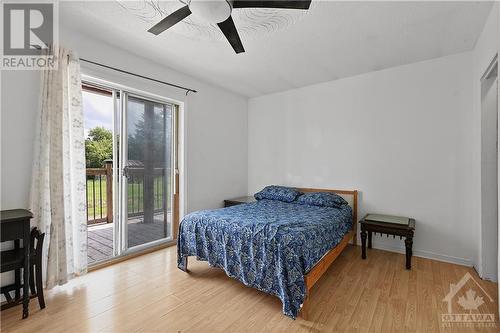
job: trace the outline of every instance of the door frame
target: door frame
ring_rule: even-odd
[[[496,114],[497,121],[496,126],[496,154],[497,168],[496,172],[497,178],[497,182],[496,186],[497,190],[497,200],[496,204],[497,216],[497,229],[498,233],[497,240],[497,251],[495,254],[498,262],[499,257],[498,246],[500,238],[500,157],[499,149],[500,135],[499,127],[500,119],[500,106],[499,69],[498,54],[496,54],[481,77],[479,82],[480,88],[479,100],[481,116],[481,218],[480,239],[481,239],[479,251],[480,255],[479,274],[482,279],[495,281],[495,278],[487,267],[489,255],[485,251],[485,240],[483,236],[488,226],[484,215],[483,214],[483,206],[484,202],[483,193],[483,137],[484,133],[483,122],[484,118],[483,99],[483,83],[495,70],[497,71],[495,83],[496,82],[497,105]],[[499,279],[498,272],[494,272],[493,274],[497,274],[496,279],[497,281]]]
[[[167,246],[175,245],[178,226],[181,218],[184,214],[185,200],[184,186],[186,185],[184,168],[185,164],[184,143],[185,143],[184,118],[185,102],[174,99],[98,78],[90,75],[82,74],[81,77],[82,83],[86,83],[99,87],[113,89],[113,101],[114,109],[113,126],[115,133],[119,133],[122,139],[126,124],[126,113],[125,96],[129,94],[163,104],[170,104],[174,106],[174,122],[173,126],[174,136],[174,167],[178,167],[174,170],[172,201],[172,225],[171,238],[163,239],[158,240],[136,246],[130,249],[126,248],[126,227],[124,228],[120,219],[123,214],[127,214],[126,202],[116,194],[124,192],[118,190],[118,182],[114,182],[113,193],[113,222],[120,221],[120,223],[114,223],[113,228],[113,251],[114,256],[109,260],[97,263],[96,266],[102,266],[110,262],[123,259],[125,257],[134,257],[142,252],[146,253],[155,248],[161,248]],[[122,163],[123,153],[127,147],[124,144],[118,145],[116,135],[113,135],[113,153],[115,157],[118,152],[118,146],[120,146],[119,165],[123,165]],[[123,168],[113,167],[113,177],[117,176],[122,182],[125,177],[123,175]],[[120,95],[118,102],[114,91],[119,91]],[[120,234],[120,238],[115,236]],[[115,123],[116,119],[120,122]]]

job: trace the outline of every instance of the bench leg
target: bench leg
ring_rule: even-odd
[[[362,252],[362,259],[366,259],[366,248],[367,236],[367,232],[364,230],[362,230],[361,233]]]
[[[411,268],[412,247],[413,241],[412,237],[408,237],[405,239],[406,255],[406,269],[410,270]]]

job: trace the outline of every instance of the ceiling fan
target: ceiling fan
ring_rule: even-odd
[[[269,1],[263,0],[259,1],[245,0],[187,0],[187,5],[177,10],[165,18],[148,30],[148,32],[158,35],[187,17],[192,14],[209,23],[216,23],[237,54],[245,51],[231,16],[232,9],[241,8],[270,8],[307,10],[310,6],[311,0],[285,0]]]

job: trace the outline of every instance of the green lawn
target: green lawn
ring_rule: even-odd
[[[87,179],[87,186],[86,190],[87,194],[87,208],[88,220],[91,221],[95,219],[106,218],[107,210],[106,201],[107,197],[106,188],[106,177],[103,176],[99,182],[99,176],[95,176],[95,180],[91,179]],[[141,182],[128,183],[128,213],[139,213],[143,211],[143,183]],[[155,209],[162,209],[163,193],[163,176],[159,176],[155,178],[154,185],[154,205]],[[170,207],[170,203],[168,200],[168,210]]]

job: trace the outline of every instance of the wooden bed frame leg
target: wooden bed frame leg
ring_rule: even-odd
[[[307,321],[308,319],[309,321],[309,296],[307,295],[304,300],[300,313],[302,318]]]

